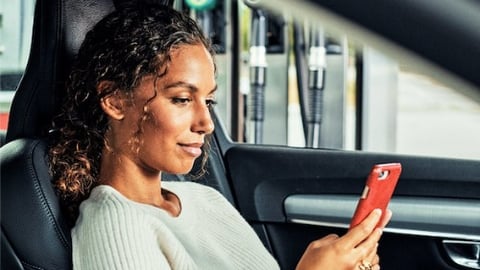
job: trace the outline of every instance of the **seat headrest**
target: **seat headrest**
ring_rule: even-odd
[[[41,137],[47,133],[52,117],[56,110],[64,92],[64,83],[71,66],[73,57],[77,52],[85,34],[98,20],[113,10],[114,6],[112,0],[37,0],[36,4],[30,55],[25,72],[19,84],[11,106],[9,124],[7,131],[6,142],[19,138],[28,138]]]

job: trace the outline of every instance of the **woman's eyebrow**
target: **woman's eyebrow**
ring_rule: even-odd
[[[196,92],[200,89],[194,85],[183,81],[180,81],[169,84],[167,84],[164,89],[168,90],[172,88],[185,88],[189,90],[191,92]],[[218,87],[218,85],[213,86],[215,87],[207,94],[212,94],[217,91]]]
[[[217,91],[218,87],[218,85],[215,85],[213,89],[209,92],[209,94],[213,94]]]

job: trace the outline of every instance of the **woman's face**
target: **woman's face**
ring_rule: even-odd
[[[151,77],[145,78],[134,92],[134,106],[129,106],[126,112],[124,120],[131,131],[130,136],[138,130],[140,120],[144,115],[145,102],[154,96],[154,84],[156,84],[157,96],[147,104],[148,116],[139,127],[143,128],[139,136],[140,141],[138,151],[129,151],[132,160],[142,169],[153,173],[159,171],[178,174],[189,172],[193,166],[194,160],[200,156],[202,152],[201,148],[205,141],[205,136],[213,132],[214,126],[210,113],[210,107],[214,104],[216,87],[213,58],[203,45],[184,45],[171,51],[171,61],[166,75],[158,78]]]

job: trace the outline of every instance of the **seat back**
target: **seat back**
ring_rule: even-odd
[[[1,184],[1,269],[72,269],[70,229],[61,210],[59,201],[51,185],[51,177],[48,170],[47,155],[47,147],[45,139],[53,115],[58,108],[59,101],[63,98],[65,79],[70,69],[73,57],[77,52],[85,34],[98,20],[114,9],[113,0],[37,0],[35,10],[31,51],[25,72],[19,84],[11,106],[9,124],[6,136],[6,144],[0,148]]]
[[[64,94],[64,83],[73,59],[87,31],[99,20],[114,9],[114,1],[142,1],[140,0],[36,0],[31,51],[25,72],[20,82],[11,106],[8,130],[6,136],[6,144],[0,148],[1,214],[1,269],[34,269],[53,270],[72,269],[70,229],[61,210],[59,201],[51,185],[51,178],[48,168],[46,136],[53,115],[57,112],[59,103]]]
[[[0,148],[1,164],[1,192],[2,258],[1,269],[71,269],[71,244],[70,231],[59,205],[57,197],[51,185],[46,156],[47,151],[45,141],[36,139],[17,139]]]

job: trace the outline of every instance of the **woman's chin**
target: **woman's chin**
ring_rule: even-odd
[[[176,168],[173,168],[166,170],[163,171],[164,173],[180,175],[185,175],[191,172],[191,171],[193,167],[193,163],[192,162],[191,166],[184,166]]]

